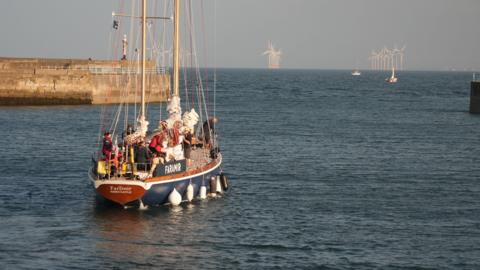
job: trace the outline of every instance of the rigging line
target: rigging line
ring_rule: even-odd
[[[207,127],[210,137],[214,143],[215,146],[215,140],[212,135],[209,119],[208,115],[207,106],[205,100],[205,98],[204,91],[201,91],[205,109],[206,115]],[[202,124],[202,132],[204,133],[205,131],[203,129],[203,122]],[[206,148],[205,150],[204,148],[204,152],[207,152]]]
[[[101,139],[100,138],[102,131],[105,127],[106,123],[106,107],[104,104],[102,107],[101,105],[100,116],[99,139],[97,143],[99,144]],[[112,44],[112,31],[110,28],[109,35],[109,44]],[[108,50],[107,55],[111,56],[112,52],[111,46],[108,46]],[[97,79],[96,79],[94,80],[99,80]]]
[[[117,59],[115,56],[117,52],[118,54],[118,47],[114,45],[116,44],[120,44],[118,43],[120,32],[121,31],[116,31],[116,35],[117,34],[113,40],[113,46],[112,46],[114,49],[112,53],[113,59],[115,60]],[[111,87],[112,86],[108,87],[106,92],[105,95],[107,97],[111,95],[112,91]],[[110,85],[113,85],[112,80],[112,76],[108,76],[108,74],[106,80],[110,81]],[[122,10],[123,8],[123,6],[121,2],[120,4],[120,8],[118,9]],[[105,119],[105,124],[106,126],[107,119]],[[108,118],[113,120],[114,117],[110,117],[112,118]],[[113,126],[110,126],[110,130],[112,127]]]
[[[216,18],[217,20],[216,0],[213,0],[214,4],[214,23],[213,44],[213,93],[213,117],[216,118],[216,89],[217,75],[216,64],[217,66],[216,59],[216,39],[217,29]],[[214,141],[215,145],[217,145],[217,139],[215,136]],[[217,129],[217,127],[214,128]]]
[[[199,119],[202,124],[203,124],[203,111],[202,107],[201,94],[203,86],[202,85],[201,76],[199,76],[199,69],[198,64],[191,67],[194,69],[195,80],[192,86],[192,90],[196,95],[198,101],[197,103],[198,105],[197,111],[199,112]],[[195,47],[193,42],[190,42],[191,46],[194,52],[193,54],[196,60],[196,52]],[[191,28],[190,35],[190,40],[193,40],[194,38],[193,28]],[[195,107],[196,105],[194,97],[195,95],[192,95],[192,107],[196,108]],[[197,135],[201,133],[203,134],[203,129],[199,128],[196,132]],[[192,21],[191,17],[189,21]]]
[[[121,112],[121,108],[123,107],[123,103],[122,103],[118,105],[116,114],[115,115],[114,121],[112,123],[111,128],[112,138],[113,138],[116,132],[117,127],[117,123],[118,123]]]
[[[197,71],[197,76],[199,85],[198,86],[201,96],[201,98],[199,94],[199,99],[201,99],[199,102],[199,106],[203,105],[205,113],[208,130],[209,134],[210,134],[210,138],[214,139],[211,133],[210,125],[209,120],[209,112],[207,106],[207,100],[205,96],[205,92],[209,89],[205,90],[203,86],[203,81],[201,78],[201,74],[198,62],[197,63],[196,69]],[[202,122],[202,129],[201,131],[204,136],[203,123],[203,119]]]
[[[119,40],[121,39],[121,31],[123,28],[123,24],[124,20],[122,20],[118,27],[117,32],[116,30],[117,35],[116,39]],[[119,49],[120,43],[118,42],[114,43],[116,44],[114,55],[114,59],[117,60],[118,58],[118,54],[117,56]],[[119,12],[123,13],[124,9],[124,5],[125,3],[124,1],[120,1],[119,8]]]
[[[188,93],[189,86],[189,82],[188,77],[189,70],[186,65],[191,66],[192,66],[190,62],[189,64],[189,59],[191,60],[192,57],[189,58],[188,55],[192,56],[191,49],[191,34],[190,37],[190,52],[187,52],[187,49],[183,49],[183,59],[184,79],[185,98],[186,108],[190,108]],[[185,25],[186,33],[191,33],[192,29],[191,16],[191,1],[187,1],[189,2],[185,2],[185,8],[187,16],[186,15]],[[188,47],[187,44],[187,40],[185,40],[185,48],[189,48]]]
[[[134,35],[134,26],[135,20],[130,20],[130,28],[129,37],[131,40],[135,40]],[[136,6],[134,2],[132,2],[131,7],[131,14],[135,14]],[[129,55],[132,55],[133,51],[131,50],[136,46],[129,46],[128,51],[129,49]],[[136,44],[131,44],[134,45]]]
[[[154,36],[152,32],[153,23],[149,25],[151,27],[147,27],[148,31],[148,35],[150,38],[151,50],[150,48],[151,56],[150,62],[154,61],[153,62],[156,67],[158,54],[156,53],[157,51],[157,44],[155,40]],[[151,100],[152,94],[152,88],[153,80],[155,75],[155,71],[150,68],[150,73],[146,75],[148,75],[148,87],[147,87],[149,90],[147,100]],[[146,106],[146,111],[148,111],[149,104],[147,101]],[[154,60],[151,59],[156,59]]]
[[[206,99],[208,102],[209,98],[209,82],[208,84],[209,79],[208,64],[208,56],[206,42],[206,32],[205,15],[204,17],[205,12],[204,5],[204,1],[202,1],[201,4],[201,14],[203,15],[200,21],[201,23],[201,27],[203,35],[204,33],[203,42],[203,49],[205,57],[205,68],[204,70],[205,86]]]
[[[107,121],[107,117],[108,109],[107,105],[103,105],[101,111],[101,121],[100,130],[104,130],[105,128],[106,130]],[[113,48],[115,47],[114,44],[115,44],[114,31],[116,31],[111,28],[110,27],[109,38],[109,44],[111,44],[112,45],[107,48],[109,48],[108,55],[112,58],[113,58],[114,52]],[[110,88],[107,88],[106,93],[105,91],[104,96],[108,96],[111,90]],[[100,145],[100,139],[101,135],[101,131],[99,133],[98,141],[98,145]],[[98,80],[97,77],[96,80]]]
[[[140,88],[139,84],[140,84],[139,80],[141,67],[140,64],[140,54],[138,50],[136,48],[135,52],[137,61],[135,77],[135,88],[134,109],[135,129],[137,128],[137,113],[139,109],[137,109],[138,101],[138,97]],[[135,44],[138,49],[140,41],[140,36],[141,35],[137,34]]]
[[[163,25],[161,44],[162,42],[161,49],[161,61],[162,59],[161,67],[165,69],[166,72],[166,66],[165,62],[166,60],[166,54],[168,58],[168,52],[167,52],[165,48],[166,44],[166,29],[167,20],[162,20],[162,27]],[[164,1],[163,10],[163,16],[167,18],[167,12],[169,5],[169,1]],[[162,107],[162,102],[161,100],[159,107],[159,118],[161,121],[162,117],[162,111],[163,105]]]
[[[198,75],[199,66],[198,65],[198,59],[196,43],[196,35],[193,14],[194,16],[192,1],[189,1],[190,5],[189,14],[189,19],[190,33],[189,37],[190,45],[190,65],[192,72],[193,73],[195,77],[191,81],[191,89],[195,89],[201,79]],[[191,103],[192,103],[191,107],[195,107],[195,101],[193,93],[191,96]]]
[[[191,27],[190,36],[190,43],[193,57],[192,58],[192,67],[194,70],[195,77],[196,81],[195,80],[194,87],[198,90],[197,95],[198,98],[199,96],[199,91],[203,91],[203,82],[201,74],[200,69],[197,53],[197,47],[195,42],[196,38],[195,32],[195,28]],[[190,22],[194,21],[192,12],[190,12]],[[202,112],[200,98],[199,100],[199,112]],[[192,102],[194,105],[194,100],[192,96]]]
[[[128,107],[129,109],[128,100],[128,93],[129,89],[128,78],[128,74],[122,74],[121,77],[122,82],[125,86],[124,90],[125,100],[124,119],[124,129],[125,131],[128,124]]]
[[[167,53],[168,52],[165,47],[166,47],[166,34],[167,28],[166,23],[167,25],[167,20],[162,20],[162,24],[163,26],[161,42],[162,42],[161,48],[162,52],[161,54],[162,56],[162,67],[164,67],[165,68],[168,64],[169,63],[165,64],[166,57],[165,56]],[[167,17],[167,11],[169,7],[169,1],[164,1],[164,7],[163,16],[166,17]]]
[[[124,100],[124,104],[125,102],[124,109],[124,131],[127,128],[129,119],[128,120],[129,110],[129,96],[131,87],[130,78],[129,74],[122,74],[120,78],[122,80],[122,84],[125,85],[124,92],[123,90]]]
[[[102,106],[103,109],[104,107],[103,114],[102,128],[106,129],[107,123],[114,117],[107,118],[107,116],[109,111],[107,105]],[[110,96],[112,91],[111,87],[107,87],[107,88],[104,95],[106,97]],[[115,37],[111,39],[111,44],[112,44],[111,48],[114,48],[115,41]],[[106,79],[106,80],[111,82],[112,79],[109,75]],[[111,53],[112,57],[114,54],[114,50],[112,50]],[[110,37],[114,36],[112,33],[113,30],[111,30],[111,32],[112,36],[111,34]],[[108,84],[111,85],[112,85],[112,83]]]
[[[133,65],[133,66],[135,73],[132,72],[132,76],[134,76],[134,85],[132,91],[133,89],[134,99],[134,105],[133,103],[134,109],[133,108],[134,127],[136,130],[137,126],[137,108],[138,98],[137,100],[138,94],[138,83],[139,85],[138,78],[138,63],[139,61],[138,60],[139,56],[138,51],[135,51],[134,55],[134,59],[136,59],[136,65]]]
[[[153,22],[155,22],[155,20],[152,20],[152,28],[153,36],[155,36],[157,30],[155,29],[157,29],[157,25]],[[154,7],[150,10],[153,10],[153,14],[151,15],[154,15],[156,10],[157,10],[158,6],[158,2],[156,1],[154,1],[153,6]]]

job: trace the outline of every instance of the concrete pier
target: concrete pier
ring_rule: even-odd
[[[472,81],[471,84],[470,103],[470,110],[469,108],[470,113],[480,113],[480,81]]]
[[[102,104],[126,102],[131,103],[140,101],[140,90],[141,79],[138,73],[138,63],[134,61],[79,60],[69,59],[7,58],[0,58],[0,105],[51,105],[60,104],[64,105],[77,104]],[[147,62],[146,101],[151,102],[166,101],[170,92],[170,77],[164,69],[156,67],[154,62]]]

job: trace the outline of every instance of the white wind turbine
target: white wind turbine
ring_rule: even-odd
[[[171,66],[171,62],[172,48],[170,47],[169,49],[165,49],[165,48],[160,49],[159,54],[160,59],[162,67],[169,67]]]
[[[400,51],[397,46],[398,45],[394,45],[394,49],[390,52],[392,52],[392,65],[397,71],[399,68],[399,60],[398,60],[400,56]]]
[[[374,52],[372,49],[372,51],[369,57],[368,56],[368,60],[370,63],[370,67],[372,71],[374,68]]]
[[[376,51],[372,50],[370,57],[368,59],[370,60],[371,64],[371,68],[372,70],[376,70],[380,69],[380,57],[381,53]]]
[[[404,70],[404,64],[405,50],[406,46],[404,46],[400,49],[395,45],[393,49],[389,49],[385,46],[377,52],[373,49],[368,59],[371,63],[371,68],[375,70],[388,70],[392,68],[392,67],[398,70]]]
[[[267,48],[267,50],[261,55],[268,55],[269,64],[268,67],[270,69],[278,69],[280,65],[280,58],[282,54],[281,50],[275,50],[274,46],[271,41],[268,41]]]
[[[406,48],[405,44],[399,51],[400,51],[400,69],[403,70],[404,70],[404,53]]]

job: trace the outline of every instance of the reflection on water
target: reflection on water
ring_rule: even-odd
[[[104,257],[107,262],[126,263],[137,265],[150,265],[153,261],[160,260],[164,263],[169,261],[174,262],[186,253],[195,256],[197,247],[200,247],[201,234],[205,229],[205,222],[196,222],[197,218],[205,218],[201,212],[208,212],[207,207],[208,202],[196,202],[174,207],[167,206],[151,207],[143,212],[135,208],[126,209],[98,204],[94,207],[93,223],[98,227],[93,232],[98,240],[95,245],[96,253]],[[192,245],[185,245],[185,241],[189,241]],[[179,231],[183,236],[178,239]]]

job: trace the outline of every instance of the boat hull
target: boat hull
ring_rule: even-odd
[[[97,180],[91,169],[89,176],[93,184],[97,194],[101,197],[118,204],[123,205],[131,204],[140,202],[148,206],[160,205],[168,203],[168,198],[171,192],[175,189],[182,195],[182,199],[186,201],[186,191],[189,184],[191,183],[194,189],[194,197],[197,197],[201,186],[205,186],[210,193],[210,178],[218,176],[221,172],[221,159],[218,160],[201,170],[198,170],[192,173],[184,173],[163,177],[147,179],[145,181],[131,180],[121,180],[115,179]]]

